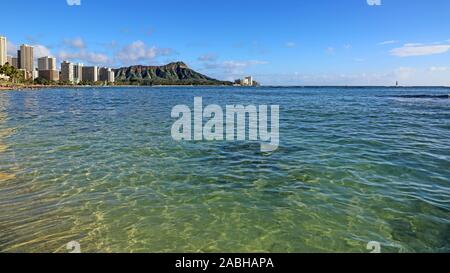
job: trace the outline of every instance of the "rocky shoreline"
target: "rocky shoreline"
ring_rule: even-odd
[[[31,90],[47,88],[72,88],[76,86],[71,86],[53,85],[9,85],[7,86],[0,86],[0,91],[22,90]]]

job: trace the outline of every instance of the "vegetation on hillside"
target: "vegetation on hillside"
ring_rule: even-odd
[[[232,85],[232,82],[221,81],[214,79],[199,73],[191,69],[181,61],[162,66],[135,66],[119,68],[114,70],[116,77],[116,84],[119,85]]]

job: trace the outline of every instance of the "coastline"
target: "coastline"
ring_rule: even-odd
[[[99,85],[36,85],[18,85],[4,86],[0,86],[0,91],[8,91],[31,90],[45,89],[58,88],[69,89],[88,88],[163,88],[194,87],[231,87],[227,85],[109,85],[105,86]]]
[[[47,89],[50,88],[71,88],[84,87],[82,86],[76,86],[56,85],[12,85],[10,86],[0,86],[0,91],[8,91],[27,90]]]
[[[93,88],[183,88],[190,87],[194,88],[199,87],[219,87],[242,88],[258,88],[258,87],[240,86],[218,85],[105,85],[107,86],[99,85],[40,85],[36,84],[26,85],[22,85],[0,85],[0,91],[10,91],[31,90],[48,89],[55,88],[70,89]],[[424,88],[433,88],[450,89],[450,86],[403,86],[399,87],[393,86],[271,86],[260,86],[259,87],[274,88],[298,88],[302,89],[317,88],[341,88],[345,89],[362,88],[391,88],[396,89],[401,88],[405,89]]]

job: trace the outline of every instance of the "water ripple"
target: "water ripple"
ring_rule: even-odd
[[[385,252],[450,252],[450,246],[450,100],[441,99],[449,94],[448,89],[330,88],[263,88],[253,89],[205,88],[159,88],[48,90],[36,92],[5,92],[0,94],[0,252],[66,252],[65,243],[78,240],[85,252],[364,252],[368,241],[380,241]],[[203,96],[204,104],[280,104],[281,143],[278,152],[263,155],[257,142],[175,142],[170,138],[171,108],[178,104],[193,103],[194,96]]]

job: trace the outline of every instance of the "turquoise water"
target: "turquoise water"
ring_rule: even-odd
[[[82,252],[365,252],[368,241],[380,241],[383,252],[450,252],[450,99],[445,99],[450,89],[428,88],[403,89],[373,88],[251,88],[190,88],[53,89],[34,91],[0,92],[0,252],[67,252],[65,244],[74,240],[80,242]],[[261,153],[259,142],[174,142],[169,132],[174,121],[170,116],[171,108],[178,104],[192,105],[195,96],[202,96],[204,104],[280,104],[280,147],[275,153]],[[445,95],[441,97],[407,97],[420,94]]]

